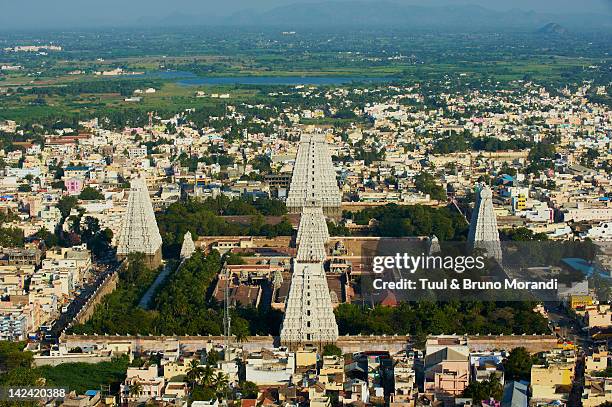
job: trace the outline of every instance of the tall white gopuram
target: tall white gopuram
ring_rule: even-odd
[[[282,344],[294,348],[308,343],[320,347],[326,344],[335,342],[338,337],[338,328],[333,311],[332,301],[323,264],[326,256],[325,245],[329,237],[326,221],[321,205],[316,201],[310,201],[303,207],[297,237],[298,250],[297,255],[293,260],[293,273],[283,321],[280,334]]]
[[[188,259],[192,256],[196,249],[193,241],[192,236],[190,231],[187,231],[184,236],[184,238],[181,249],[180,256],[181,259]]]
[[[125,258],[132,253],[145,253],[147,265],[152,268],[158,267],[161,263],[162,258],[161,254],[162,240],[156,221],[147,186],[145,180],[140,177],[136,177],[131,182],[131,188],[128,200],[127,210],[124,215],[121,228],[118,239],[117,256],[121,259]]]
[[[331,154],[325,139],[325,135],[321,133],[310,133],[301,135],[288,196],[286,204],[290,213],[300,213],[302,208],[310,201],[315,201],[320,203],[326,216],[336,217],[341,215],[341,196],[332,162]]]
[[[496,259],[500,264],[502,259],[502,253],[497,223],[492,199],[493,195],[492,191],[488,185],[480,185],[476,191],[476,201],[474,209],[472,213],[468,238],[468,242],[470,249],[478,248],[486,251],[488,257]]]

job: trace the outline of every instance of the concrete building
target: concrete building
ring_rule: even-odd
[[[531,369],[531,378],[532,400],[539,401],[546,401],[567,400],[575,374],[576,356],[574,350],[555,349],[543,355],[545,361],[544,364],[533,365]]]
[[[164,377],[158,375],[158,366],[154,364],[153,365],[142,367],[132,367],[128,368],[126,378],[120,389],[121,399],[123,403],[134,402],[145,402],[151,399],[162,397],[165,386],[165,381]]]
[[[245,363],[245,376],[247,381],[250,381],[258,385],[275,385],[286,384],[290,382],[292,377],[295,372],[295,354],[286,348],[279,348],[271,350],[264,349],[260,352],[254,352],[249,355]]]
[[[456,347],[445,347],[432,353],[428,353],[425,357],[425,390],[430,391],[436,394],[438,398],[460,395],[467,386],[469,382],[469,376],[470,374],[468,356],[467,345],[463,350]]]
[[[612,378],[597,377],[585,376],[585,383],[581,400],[583,407],[594,407],[606,405],[606,403],[612,403]]]

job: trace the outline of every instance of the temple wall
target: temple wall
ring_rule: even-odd
[[[178,346],[185,351],[193,351],[206,348],[215,345],[222,345],[226,342],[222,336],[146,336],[92,335],[63,335],[60,339],[62,343],[66,343],[68,347],[85,346],[94,344],[105,345],[121,343],[129,346],[135,351],[161,351]],[[510,350],[517,347],[524,347],[532,353],[550,350],[557,345],[557,339],[551,335],[546,335],[488,336],[468,336],[468,346],[471,352],[498,350],[501,349]],[[344,353],[385,350],[394,353],[405,349],[410,342],[410,336],[341,336],[336,343]],[[257,351],[263,348],[273,348],[279,346],[279,338],[271,336],[251,336],[245,341],[236,345],[247,351]]]
[[[88,321],[92,316],[96,306],[101,302],[103,297],[115,290],[117,286],[119,278],[119,274],[117,270],[106,278],[77,314],[71,324],[82,324]]]

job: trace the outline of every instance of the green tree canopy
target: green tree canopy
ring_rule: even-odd
[[[100,200],[104,199],[104,195],[98,190],[92,187],[88,186],[83,189],[79,195],[79,199],[84,200]]]

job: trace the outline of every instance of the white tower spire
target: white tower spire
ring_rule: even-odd
[[[321,206],[305,206],[302,210],[302,214],[298,231],[299,240],[297,256],[293,262],[293,273],[281,331],[281,342],[287,346],[309,344],[321,345],[334,342],[338,339],[338,328],[333,311],[332,301],[327,282],[323,263],[325,259],[325,244],[329,237],[325,218]]]
[[[128,199],[127,211],[125,212],[118,240],[117,254],[119,258],[125,258],[131,253],[141,253],[145,254],[147,258],[147,262],[150,267],[157,267],[161,262],[161,253],[162,239],[156,221],[148,190],[144,179],[140,177],[136,177],[131,182],[131,187]]]
[[[482,183],[476,191],[476,203],[471,217],[470,228],[468,236],[468,242],[471,249],[477,248],[484,249],[487,253],[488,257],[493,258],[501,263],[502,257],[502,253],[497,223],[492,200],[493,194],[490,187]]]
[[[330,152],[323,133],[313,133],[311,134],[302,134],[299,144],[287,201],[288,210],[292,213],[300,213],[303,207],[313,200],[319,202],[327,216],[340,216],[341,196]]]
[[[184,238],[181,249],[180,256],[181,259],[188,259],[192,256],[195,251],[196,250],[195,245],[192,239],[191,231],[187,231],[184,236]]]

